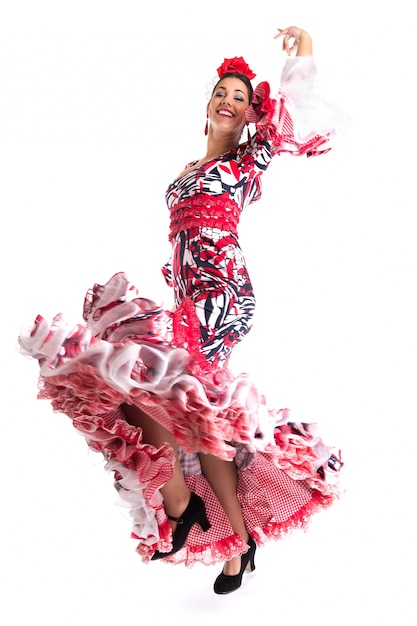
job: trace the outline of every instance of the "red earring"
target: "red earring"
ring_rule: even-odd
[[[209,129],[208,120],[208,116],[207,118],[206,124],[205,126],[204,133],[207,137],[208,133],[208,127]]]

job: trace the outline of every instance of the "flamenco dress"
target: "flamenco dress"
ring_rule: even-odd
[[[306,528],[313,513],[328,507],[341,496],[340,476],[343,464],[338,450],[324,443],[317,423],[292,423],[288,409],[273,409],[246,373],[235,374],[226,366],[232,349],[250,329],[256,301],[237,235],[240,214],[247,206],[261,197],[261,179],[273,157],[284,151],[294,155],[315,156],[329,151],[338,121],[333,109],[319,100],[316,84],[316,70],[312,56],[289,58],[282,71],[281,86],[275,98],[271,98],[269,83],[263,82],[255,89],[252,103],[246,113],[248,122],[256,124],[256,132],[251,140],[196,169],[192,161],[187,171],[167,188],[166,199],[170,214],[171,260],[162,268],[166,280],[173,288],[175,305],[173,312],[142,296],[122,271],[115,274],[105,285],[95,284],[84,297],[83,322],[70,328],[61,313],[49,321],[38,315],[32,327],[19,335],[20,352],[37,360],[40,368],[38,398],[49,400],[54,411],[67,415],[90,448],[103,456],[106,470],[112,473],[120,502],[129,508],[136,550],[144,562],[149,562],[156,551],[167,553],[172,549],[172,533],[160,489],[172,478],[175,455],[168,442],[156,448],[144,442],[141,429],[127,422],[123,404],[134,404],[174,434],[184,477],[189,489],[203,499],[211,528],[205,532],[195,523],[182,549],[161,559],[165,562],[190,566],[198,562],[210,565],[246,553],[247,545],[233,530],[210,485],[202,473],[198,453],[208,453],[237,464],[237,491],[247,531],[259,546],[271,539],[279,539],[295,528]]]

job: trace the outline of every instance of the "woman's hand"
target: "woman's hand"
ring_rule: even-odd
[[[312,54],[312,41],[310,35],[305,31],[294,26],[283,29],[278,29],[278,34],[273,38],[276,39],[283,37],[283,43],[282,48],[289,56],[295,52],[296,52],[296,56],[307,56]]]

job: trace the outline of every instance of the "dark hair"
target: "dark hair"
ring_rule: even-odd
[[[247,76],[243,74],[239,73],[231,72],[227,72],[219,79],[213,89],[212,96],[218,85],[224,78],[233,77],[240,79],[245,85],[247,87],[248,91],[249,104],[251,103],[252,99],[253,92],[253,88],[251,82]]]

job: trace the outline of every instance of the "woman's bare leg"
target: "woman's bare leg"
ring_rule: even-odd
[[[237,476],[236,467],[233,461],[226,461],[209,454],[199,454],[200,461],[203,473],[213,490],[228,518],[235,533],[239,534],[246,543],[250,539],[245,526],[239,501],[237,497]],[[241,562],[240,557],[235,557],[225,563],[224,570],[224,575],[234,575],[240,572]]]
[[[185,482],[178,456],[176,443],[172,433],[165,428],[136,406],[132,405],[124,404],[123,409],[129,423],[142,429],[144,442],[157,447],[164,443],[168,443],[173,448],[175,455],[175,460],[172,479],[165,484],[160,490],[164,500],[164,506],[167,514],[174,517],[180,517],[186,508],[190,499],[191,493]],[[176,522],[170,521],[173,530],[175,530]]]
[[[176,517],[180,517],[188,505],[191,493],[185,482],[178,457],[176,442],[171,432],[165,428],[140,409],[134,405],[123,404],[123,409],[129,423],[142,429],[143,441],[157,447],[164,443],[168,443],[174,450],[176,461],[173,468],[173,477],[160,489],[164,500],[164,506],[167,514]],[[209,454],[200,454],[199,457],[203,473],[213,490],[228,518],[234,531],[246,542],[249,537],[244,522],[240,505],[237,496],[237,475],[234,461],[226,461]],[[236,557],[226,562],[223,570],[226,575],[235,575],[240,571],[241,561],[240,557]],[[173,532],[177,524],[171,521]]]

